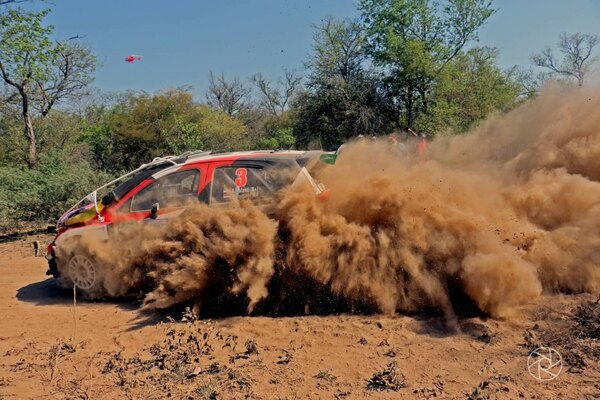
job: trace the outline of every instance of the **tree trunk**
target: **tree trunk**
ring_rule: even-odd
[[[407,110],[407,116],[406,127],[411,129],[413,128],[414,110],[414,104],[413,99],[414,91],[412,87],[410,87],[406,90],[408,91],[407,96],[407,102],[406,106]]]
[[[28,142],[27,161],[29,168],[34,168],[37,163],[37,156],[36,139],[32,121],[31,116],[29,112],[29,108],[28,97],[24,90],[19,90],[22,98],[22,116],[25,124],[24,131],[26,137]]]
[[[30,115],[28,114],[23,116],[25,119],[25,131],[28,141],[28,156],[27,160],[29,168],[34,168],[37,162],[36,143],[36,139]]]

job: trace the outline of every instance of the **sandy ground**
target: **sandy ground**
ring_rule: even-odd
[[[599,341],[587,341],[579,346],[557,347],[564,359],[562,370],[554,380],[540,382],[530,375],[527,365],[530,348],[543,341],[541,332],[546,331],[557,337],[568,334],[570,316],[577,305],[597,298],[590,295],[565,296],[561,295],[539,297],[509,320],[461,319],[461,333],[447,332],[441,320],[428,316],[313,316],[286,318],[244,317],[182,322],[159,314],[143,315],[133,303],[94,303],[79,301],[74,309],[72,292],[58,289],[54,281],[45,276],[45,259],[31,255],[31,238],[22,241],[0,244],[0,399],[107,399],[111,398],[154,399],[172,398],[267,399],[376,398],[512,399],[523,398],[541,399],[556,398],[589,399],[600,398],[600,362],[597,357],[586,357],[590,346],[598,351]]]

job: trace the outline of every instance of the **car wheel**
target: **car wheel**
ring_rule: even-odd
[[[67,266],[68,277],[72,283],[77,289],[88,297],[93,298],[101,297],[102,291],[102,272],[100,267],[96,260],[91,255],[86,252],[78,252],[69,259]]]

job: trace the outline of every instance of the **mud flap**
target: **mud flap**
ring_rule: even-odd
[[[46,275],[51,275],[56,278],[60,277],[59,276],[56,259],[56,258],[53,252],[49,258],[48,256],[48,270],[46,271]]]

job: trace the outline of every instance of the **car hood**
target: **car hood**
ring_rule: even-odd
[[[58,222],[59,227],[60,225],[68,227],[74,225],[88,222],[96,218],[97,216],[96,210],[93,204],[89,204],[84,206],[70,211],[62,215]],[[101,212],[105,206],[100,202],[98,205],[98,212]]]

